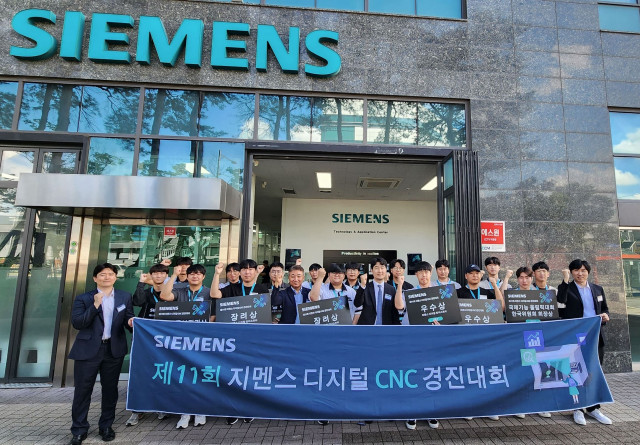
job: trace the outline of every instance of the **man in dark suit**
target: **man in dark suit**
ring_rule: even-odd
[[[401,296],[397,299],[395,290],[392,285],[386,283],[387,271],[387,261],[381,257],[377,257],[372,259],[370,264],[374,279],[358,290],[354,302],[356,309],[356,313],[354,317],[354,324],[365,325],[401,325],[401,320],[400,316],[404,310],[404,303]]]
[[[72,424],[71,431],[73,436],[69,444],[78,445],[87,437],[89,426],[87,418],[93,389],[98,373],[100,374],[102,390],[102,404],[99,422],[99,433],[103,441],[113,441],[116,435],[112,428],[118,396],[118,380],[123,361],[128,349],[125,332],[125,327],[131,331],[134,315],[132,308],[131,294],[113,289],[117,276],[117,268],[108,262],[96,266],[93,272],[93,279],[98,289],[77,296],[74,301],[72,311],[72,325],[79,331],[68,357],[74,360],[74,373],[75,387],[72,408]]]
[[[282,312],[279,324],[298,324],[299,320],[298,316],[297,305],[308,302],[310,290],[302,286],[304,279],[304,268],[299,265],[294,265],[289,270],[289,286],[280,290],[273,295],[272,305],[282,307]]]
[[[587,261],[576,259],[569,264],[569,268],[563,270],[563,282],[558,286],[557,295],[559,306],[559,315],[565,319],[599,316],[603,326],[609,321],[608,308],[604,291],[601,286],[588,282],[588,278],[591,268]],[[586,409],[589,416],[604,424],[612,424],[611,420],[599,411],[600,405],[595,405]],[[574,422],[581,425],[587,425],[582,410],[575,410],[574,415]],[[598,347],[599,359],[601,364],[604,356],[604,341],[601,328]],[[574,281],[569,282],[571,275]],[[564,303],[564,308],[560,307]]]

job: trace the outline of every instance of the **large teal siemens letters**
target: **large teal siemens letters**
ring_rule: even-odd
[[[256,67],[257,71],[267,71],[267,56],[268,48],[270,47],[283,71],[289,73],[297,73],[299,60],[299,46],[300,30],[296,27],[289,27],[289,51],[287,51],[274,26],[268,25],[258,25],[257,32]]]
[[[60,46],[60,55],[63,59],[81,61],[82,44],[85,22],[85,17],[83,13],[75,11],[67,11],[65,15],[61,41]]]
[[[129,44],[129,38],[127,34],[119,32],[110,32],[111,24],[123,26],[133,27],[134,21],[132,17],[128,15],[94,13],[92,17],[92,21],[88,54],[89,59],[95,62],[105,62],[130,63],[131,57],[128,51],[108,50],[108,42]]]
[[[38,21],[45,21],[55,24],[56,20],[56,15],[52,12],[47,10],[33,9],[29,9],[18,12],[14,17],[12,21],[12,28],[19,34],[35,42],[35,46],[28,48],[15,46],[11,46],[10,50],[10,54],[16,58],[38,60],[49,58],[55,53],[57,46],[57,41],[51,34],[37,27],[34,23]]]
[[[174,66],[182,49],[185,48],[185,64],[192,67],[200,67],[202,59],[202,49],[204,28],[204,24],[202,20],[189,19],[184,19],[181,25],[174,35],[173,40],[169,43],[166,31],[160,18],[153,16],[141,16],[139,23],[136,59],[139,63],[146,65],[150,64],[150,41],[153,41],[159,60],[166,66]]]
[[[324,42],[338,43],[339,33],[327,30],[317,30],[308,34],[305,41],[308,53],[313,56],[326,61],[326,65],[322,66],[317,66],[309,64],[305,64],[305,72],[309,75],[317,77],[330,77],[337,74],[341,68],[341,58],[339,54],[333,50],[323,45]]]
[[[232,58],[228,57],[228,50],[242,52],[246,52],[246,42],[243,40],[229,40],[229,34],[241,35],[244,36],[249,35],[250,27],[247,23],[220,22],[213,22],[211,58],[211,66],[215,68],[222,68],[248,70],[249,66],[247,58]]]

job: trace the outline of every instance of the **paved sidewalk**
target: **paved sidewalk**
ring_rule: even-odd
[[[436,444],[460,443],[467,444],[539,444],[591,444],[640,443],[640,372],[621,374],[610,374],[606,376],[616,403],[603,406],[603,412],[613,420],[613,426],[602,425],[587,416],[587,426],[575,425],[569,413],[554,413],[549,420],[532,414],[524,419],[508,417],[493,421],[487,419],[461,420],[443,420],[439,429],[433,431],[425,421],[418,421],[418,430],[408,431],[402,422],[376,422],[362,427],[352,422],[332,423],[324,427],[314,422],[267,420],[256,420],[250,424],[239,423],[227,427],[225,419],[209,418],[205,426],[176,431],[177,416],[173,416],[161,421],[147,414],[136,427],[125,427],[129,414],[125,409],[126,384],[121,383],[121,396],[114,425],[117,436],[113,444],[302,444],[392,443],[419,444],[423,443]],[[73,388],[29,388],[25,389],[0,389],[0,444],[46,444],[67,443],[70,438],[70,413]],[[93,397],[89,420],[92,426],[85,444],[103,443],[97,433],[100,393],[97,385]]]

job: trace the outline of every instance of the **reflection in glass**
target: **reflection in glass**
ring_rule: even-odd
[[[80,116],[79,131],[91,133],[122,133],[131,134],[135,133],[138,113],[138,105],[140,92],[139,88],[85,86],[83,91]]]
[[[138,175],[143,176],[186,177],[194,177],[196,153],[198,148],[198,141],[162,140],[155,140],[147,139],[140,142],[140,152],[138,164]]]
[[[89,157],[87,169],[87,174],[102,175],[132,175],[134,153],[134,145],[135,143],[133,139],[106,138],[97,138],[95,137],[90,139]]]
[[[22,240],[25,221],[25,208],[14,206],[16,188],[0,189],[0,284],[0,330],[0,378],[5,378],[10,334],[12,326],[13,311],[18,277],[19,264],[22,251]]]
[[[25,83],[23,93],[18,126],[18,130],[76,132],[78,128],[80,105],[82,90],[81,86],[55,84]]]
[[[148,89],[145,93],[144,109],[143,114],[143,134],[160,135],[197,136],[197,128],[200,99],[200,93],[196,91],[170,90],[163,89]]]
[[[239,143],[221,142],[204,142],[202,145],[201,163],[199,177],[216,177],[222,179],[237,190],[242,191],[243,165],[244,167],[244,144]]]
[[[614,157],[614,162],[616,183],[616,187],[618,199],[623,199],[640,200],[640,158],[628,157]]]
[[[317,0],[316,4],[317,8],[333,9],[338,10],[364,11],[364,0]]]
[[[462,18],[462,7],[461,0],[417,0],[417,15],[422,16],[453,18]]]
[[[16,151],[6,150],[2,152],[2,157],[0,161],[0,180],[11,181],[17,181],[20,173],[30,173],[34,171],[34,161],[35,153],[32,151]]]
[[[314,8],[314,0],[265,0],[265,4],[269,5],[288,6],[299,7]]]
[[[453,186],[453,162],[451,158],[450,158],[445,161],[443,169],[444,182],[444,186],[443,190],[446,190]]]
[[[0,81],[0,129],[11,129],[13,118],[18,86],[18,82],[12,82]]]
[[[450,264],[450,278],[455,281],[459,281],[457,275],[457,270],[456,238],[455,213],[455,209],[454,194],[449,194],[444,199],[445,237],[445,244],[446,258]]]
[[[632,113],[610,112],[610,121],[613,152],[617,154],[636,154],[640,155],[640,113]]]
[[[640,32],[640,9],[636,7],[632,7],[613,5],[598,5],[600,25],[600,29],[604,30],[613,31]]]
[[[306,97],[266,95],[261,95],[259,103],[259,112],[258,135],[258,139],[269,140],[311,141],[311,98]]]
[[[461,104],[423,103],[418,103],[418,136],[417,141],[418,145],[429,146],[445,146],[466,147],[466,133],[465,106]]]
[[[392,13],[414,15],[416,11],[415,6],[415,0],[395,0],[391,1],[387,0],[369,0],[368,5],[368,11],[373,12]]]
[[[39,211],[36,215],[36,219],[30,258],[30,268],[24,310],[22,330],[20,340],[17,373],[17,377],[35,377],[46,378],[50,376],[51,361],[52,357],[54,336],[62,276],[62,268],[65,257],[65,247],[67,230],[71,217],[51,212]]]
[[[632,360],[634,362],[640,362],[640,260],[640,230],[628,229],[620,229],[620,244],[622,256],[624,284],[629,325]]]
[[[232,138],[253,139],[255,107],[255,94],[217,93],[204,93],[199,126],[199,135],[205,137]]]
[[[41,172],[44,173],[48,173],[71,174],[76,173],[76,161],[78,157],[78,152],[43,152],[43,160]]]
[[[363,100],[350,99],[314,98],[313,103],[313,119],[312,142],[363,142]]]
[[[367,135],[367,139],[369,143],[390,144],[410,144],[415,145],[417,137],[417,106],[415,102],[386,101],[380,101],[370,100],[368,103],[368,112],[367,116],[368,122]]]
[[[165,226],[113,225],[105,225],[102,229],[97,263],[109,262],[115,265],[118,269],[116,288],[128,290],[136,288],[141,272],[148,272],[150,267],[165,258],[172,259],[174,267],[177,257],[188,256],[196,263],[204,265],[206,270],[205,284],[209,285],[215,270],[215,266],[219,261],[220,235],[220,226],[199,227],[193,226],[171,226],[173,235],[165,236]],[[127,373],[129,369],[129,354],[125,358],[121,372]],[[96,289],[93,281],[89,277],[85,290]],[[138,308],[134,308],[134,312],[138,312]]]

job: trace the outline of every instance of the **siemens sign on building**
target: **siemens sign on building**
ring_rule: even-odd
[[[36,9],[27,9],[14,14],[12,26],[17,33],[34,42],[33,46],[12,46],[10,52],[12,56],[25,60],[40,60],[52,57],[59,47],[60,58],[81,62],[86,18],[81,11],[65,11],[60,41],[38,24],[57,24],[57,15],[50,10]],[[141,64],[149,64],[151,47],[155,48],[159,61],[168,66],[174,66],[180,54],[184,51],[184,63],[191,67],[202,67],[204,20],[184,19],[170,42],[161,18],[154,16],[141,16],[138,20],[136,61]],[[132,58],[129,51],[109,48],[115,45],[128,46],[131,38],[123,29],[134,28],[135,22],[133,16],[120,14],[92,13],[88,43],[88,58],[95,62],[120,63],[130,63]],[[249,60],[240,54],[247,51],[247,42],[243,39],[250,34],[251,28],[248,23],[214,21],[211,34],[212,44],[209,64],[214,68],[249,70]],[[284,72],[295,73],[299,72],[300,48],[300,28],[288,27],[288,50],[274,25],[258,25],[256,35],[256,54],[254,62],[257,70],[267,71],[267,53],[270,48]],[[308,55],[318,60],[319,64],[304,63],[304,72],[310,76],[331,77],[340,71],[341,59],[338,53],[325,44],[337,45],[339,36],[337,32],[319,29],[311,32],[303,39]],[[233,52],[237,57],[228,57]]]

